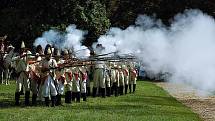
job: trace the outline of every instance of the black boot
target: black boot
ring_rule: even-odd
[[[76,96],[76,92],[72,92],[72,100],[74,103]]]
[[[121,95],[121,86],[119,86],[118,89],[118,94]]]
[[[23,86],[21,88],[20,95],[24,95]]]
[[[68,91],[66,91],[65,94],[65,103],[66,103],[70,102],[68,100]]]
[[[106,96],[105,92],[105,88],[101,88],[101,94],[102,98],[105,98]]]
[[[133,84],[133,94],[135,92],[136,88],[136,84]]]
[[[124,95],[124,86],[121,86],[121,95]]]
[[[93,87],[93,92],[92,96],[95,97],[96,97],[97,89],[96,87]]]
[[[80,92],[76,92],[76,102],[80,103],[80,96],[81,98]]]
[[[72,96],[71,91],[67,91],[66,93],[65,91],[65,103],[71,103],[71,100]]]
[[[124,93],[123,94],[124,90],[124,86],[120,86],[120,95],[123,95]]]
[[[56,106],[62,105],[61,100],[61,95],[59,94],[57,95]]]
[[[90,96],[91,94],[90,87],[87,87],[87,96]]]
[[[45,97],[45,104],[48,108],[49,106],[49,97]]]
[[[29,106],[29,101],[30,95],[30,91],[26,91],[25,94],[25,105],[28,106]]]
[[[131,84],[129,84],[129,92],[130,94],[132,89],[131,88]]]
[[[37,100],[36,102],[37,96],[37,94],[33,94],[32,97],[32,105],[35,106],[37,105]]]
[[[111,95],[113,95],[116,87],[116,83],[113,83],[111,90]]]
[[[72,103],[72,92],[70,91],[68,91],[68,103]]]
[[[98,89],[98,96],[102,96],[102,88],[100,86]]]
[[[116,85],[115,90],[115,97],[119,96],[118,95],[118,87]]]
[[[109,98],[111,94],[111,88],[109,87],[106,88],[106,93]]]
[[[86,101],[87,98],[86,93],[81,93],[81,95],[83,99],[83,101]]]
[[[55,107],[56,103],[56,96],[51,96],[51,103],[52,101],[51,107]]]
[[[20,93],[18,92],[16,92],[15,95],[15,105],[17,106],[21,105],[19,103],[20,96]]]
[[[125,94],[127,94],[128,86],[129,85],[125,85]]]
[[[111,95],[113,95],[114,90],[114,86],[112,84],[111,91]]]

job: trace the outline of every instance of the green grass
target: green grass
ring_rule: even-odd
[[[199,121],[201,120],[198,115],[192,112],[191,110],[180,103],[159,87],[150,82],[138,81],[137,90],[135,94],[129,94],[122,96],[118,97],[102,98],[88,98],[87,102],[76,103],[70,104],[64,104],[64,106],[51,108],[53,107],[38,106],[36,107],[27,107],[23,106],[19,107],[14,106],[14,98],[15,84],[10,85],[8,86],[4,85],[0,85],[0,120],[2,121],[6,120],[17,121],[33,120],[35,121],[46,120],[53,121],[51,120],[60,121],[65,121],[63,120],[73,121],[75,120],[80,121],[84,120],[89,121],[142,121]],[[21,100],[23,103],[23,98]]]

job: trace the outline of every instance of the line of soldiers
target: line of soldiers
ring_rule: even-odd
[[[35,55],[25,48],[24,42],[22,42],[20,55],[12,59],[16,62],[16,67],[15,69],[17,73],[16,87],[15,98],[15,105],[20,105],[20,98],[22,87],[25,91],[25,104],[27,107],[30,103],[29,99],[30,97],[30,90],[32,93],[32,105],[37,105],[37,100],[43,102],[44,100],[46,106],[50,106],[50,97],[51,99],[51,106],[62,105],[62,100],[61,102],[62,95],[65,95],[65,103],[80,102],[81,98],[83,98],[83,101],[87,101],[87,96],[91,96],[90,95],[91,90],[90,85],[91,76],[93,81],[92,97],[100,96],[104,98],[107,96],[115,95],[116,96],[120,95],[127,94],[129,88],[129,92],[135,92],[137,76],[137,72],[132,62],[103,61],[87,62],[81,62],[81,64],[72,57],[66,49],[62,53],[57,49],[52,49],[51,45],[47,45],[44,51],[41,46],[37,46]]]

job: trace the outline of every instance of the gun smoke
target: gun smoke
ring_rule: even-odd
[[[106,34],[101,36],[97,41],[105,47],[104,53],[116,51],[120,53],[131,53],[138,57],[144,65],[147,72],[156,75],[160,73],[169,73],[169,75],[166,79],[167,81],[180,82],[192,85],[195,88],[209,92],[215,92],[215,28],[215,23],[214,19],[210,16],[204,13],[199,10],[185,10],[184,13],[180,13],[175,16],[171,21],[171,26],[165,26],[162,21],[154,17],[150,17],[145,15],[140,15],[136,20],[135,25],[132,25],[125,29],[115,28],[111,28]],[[97,43],[94,43],[94,48]]]
[[[37,38],[35,41],[34,46],[41,45],[43,49],[44,49],[47,44],[50,44],[62,50],[67,49],[73,51],[72,53],[76,55],[77,57],[82,58],[88,57],[90,53],[89,49],[85,46],[84,47],[81,43],[84,39],[86,37],[84,37],[87,33],[87,31],[80,30],[75,27],[77,26],[73,24],[73,25],[68,26],[65,31],[66,32],[61,32],[57,30],[52,29],[43,33],[42,36],[42,37]]]

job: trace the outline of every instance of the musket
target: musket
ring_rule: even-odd
[[[76,67],[90,65],[94,65],[92,64],[75,64],[71,65],[68,65],[56,67],[50,67],[44,70],[43,71],[43,72],[51,70],[60,70],[65,68]]]
[[[93,57],[97,57],[104,56],[117,53],[118,52],[111,52],[109,53],[96,55]]]
[[[74,52],[77,53],[84,50],[90,50],[87,48],[83,49],[77,50]]]
[[[83,61],[113,61],[126,60],[132,60],[137,58],[131,57],[104,57],[102,58],[93,58],[82,60]]]
[[[42,61],[28,61],[28,64],[31,64],[29,65],[34,64]]]
[[[36,57],[40,56],[41,57],[45,57],[47,55],[41,54],[25,54],[18,57],[24,57],[29,56],[33,58]],[[51,59],[52,58],[58,57],[63,58],[63,56],[53,55],[51,55]],[[73,58],[72,59],[71,57],[72,61],[78,60],[79,59]],[[70,59],[70,58],[69,58],[69,59]]]

